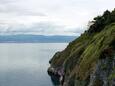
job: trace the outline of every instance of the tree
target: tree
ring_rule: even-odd
[[[115,9],[111,12],[107,10],[104,12],[102,16],[99,16],[95,17],[93,21],[92,22],[94,23],[90,24],[88,32],[91,33],[95,32],[99,32],[107,25],[111,23],[115,22]]]
[[[104,25],[109,24],[111,21],[111,12],[107,10],[106,10],[103,15],[102,17],[104,18]]]

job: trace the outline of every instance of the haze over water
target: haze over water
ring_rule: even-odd
[[[50,78],[47,73],[47,69],[49,66],[49,61],[55,53],[56,52],[60,50],[63,50],[67,45],[67,43],[25,43],[21,44],[11,43],[4,43],[0,44],[0,86],[53,86]]]

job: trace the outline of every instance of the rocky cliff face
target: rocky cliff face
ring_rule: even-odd
[[[54,56],[50,61],[51,66],[50,67],[48,70],[49,75],[58,76],[58,79],[61,85],[64,86],[115,86],[115,19],[115,10],[111,12],[107,11],[105,11],[103,15],[99,17],[94,18],[95,21],[93,21],[94,23],[90,26],[88,31],[86,31],[78,38],[69,44],[66,49],[60,52],[57,52]]]

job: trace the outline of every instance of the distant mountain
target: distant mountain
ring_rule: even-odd
[[[53,42],[54,43],[59,43],[57,42],[61,43],[65,42],[69,42],[75,39],[77,37],[75,36],[56,36],[58,35],[54,36],[50,36],[38,35],[0,35],[0,43],[49,43]]]

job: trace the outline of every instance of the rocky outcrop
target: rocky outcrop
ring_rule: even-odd
[[[89,30],[84,32],[80,37],[73,41],[69,43],[69,44],[65,50],[56,53],[50,61],[51,66],[50,67],[48,70],[48,72],[51,77],[57,77],[58,85],[60,84],[63,86],[115,86],[115,20],[108,20],[111,18],[111,14],[112,15],[112,19],[114,18],[115,19],[115,15],[113,15],[114,12],[115,14],[115,10],[111,13],[105,12],[104,15],[101,16],[96,18],[96,20]],[[56,80],[53,78],[54,82]],[[104,24],[103,25],[103,26],[100,25]],[[98,29],[100,30],[95,30]],[[57,84],[55,85],[57,86]]]
[[[90,82],[88,86],[115,86],[115,78],[112,78],[110,77],[113,72],[115,72],[114,70],[115,64],[115,56],[113,57],[107,57],[104,59],[100,59],[97,63],[95,67],[95,68],[94,72],[90,74]]]
[[[63,83],[64,83],[64,76],[65,76],[64,70],[63,67],[57,67],[57,68],[50,67],[48,68],[48,73],[51,77],[54,83],[55,82],[55,79],[58,79],[56,80],[57,83],[56,83],[56,85],[62,85],[63,86]],[[54,79],[54,80],[53,79]],[[54,84],[55,84],[55,83]]]

